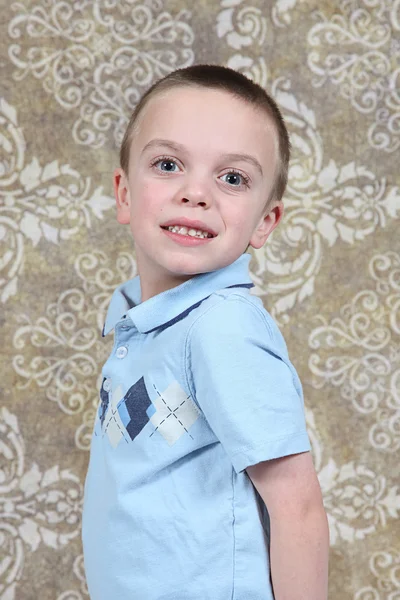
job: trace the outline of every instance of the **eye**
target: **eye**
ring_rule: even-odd
[[[169,157],[165,156],[165,157],[158,158],[151,163],[151,167],[154,167],[163,172],[168,173],[172,173],[176,172],[180,169],[179,168],[175,160]]]
[[[244,186],[249,187],[249,177],[238,171],[234,170],[232,170],[222,176],[228,178],[224,181],[227,183],[231,186],[235,187],[239,187],[242,185],[246,185]]]

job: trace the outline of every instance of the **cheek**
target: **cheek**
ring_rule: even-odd
[[[165,181],[160,180],[156,180],[148,178],[143,178],[137,181],[135,186],[134,197],[140,201],[138,203],[146,210],[152,209],[153,210],[158,208],[164,204],[166,199],[171,195],[170,186],[167,186]]]
[[[249,227],[249,218],[248,211],[243,212],[243,207],[235,207],[232,203],[229,208],[225,213],[224,221],[228,224],[230,229],[235,231],[239,236],[246,233]]]
[[[131,193],[132,202],[131,203],[132,213],[136,218],[150,214],[154,211],[156,202],[159,197],[156,186],[142,179],[138,178],[132,188]]]

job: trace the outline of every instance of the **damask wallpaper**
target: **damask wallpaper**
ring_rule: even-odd
[[[0,304],[1,308],[0,507],[0,600],[83,600],[87,599],[80,538],[82,496],[92,426],[98,401],[101,368],[111,349],[112,339],[100,337],[107,305],[114,287],[137,274],[130,230],[116,222],[111,178],[118,159],[117,150],[131,110],[152,82],[175,68],[203,62],[221,63],[247,74],[272,92],[281,106],[290,130],[293,152],[284,220],[262,250],[252,251],[251,272],[256,292],[280,325],[304,387],[308,426],[331,531],[330,600],[391,600],[400,599],[400,240],[400,0],[205,0],[185,3],[181,0],[2,0],[0,24]]]

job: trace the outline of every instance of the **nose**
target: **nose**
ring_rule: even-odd
[[[198,206],[206,207],[208,203],[203,199],[199,198],[196,198],[191,195],[187,195],[190,197],[183,197],[181,202],[191,205],[195,206],[200,205]]]
[[[197,181],[190,180],[179,191],[177,196],[179,202],[194,206],[201,206],[205,208],[209,207],[212,203],[211,196],[211,192],[204,183]]]

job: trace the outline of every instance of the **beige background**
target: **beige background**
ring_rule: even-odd
[[[16,4],[2,0],[0,24],[0,304],[1,308],[0,509],[0,600],[82,600],[87,599],[79,535],[83,488],[91,430],[98,399],[101,367],[111,349],[112,339],[100,338],[105,312],[113,288],[136,274],[133,248],[128,228],[116,223],[110,176],[117,161],[117,148],[130,113],[141,93],[156,79],[175,68],[201,62],[221,63],[242,71],[273,92],[287,119],[294,149],[284,220],[262,250],[254,251],[250,267],[256,291],[280,325],[304,386],[309,430],[331,529],[330,600],[395,600],[400,598],[399,454],[400,442],[400,175],[400,0],[319,1],[315,0],[203,0],[193,3],[157,0],[22,0]]]

